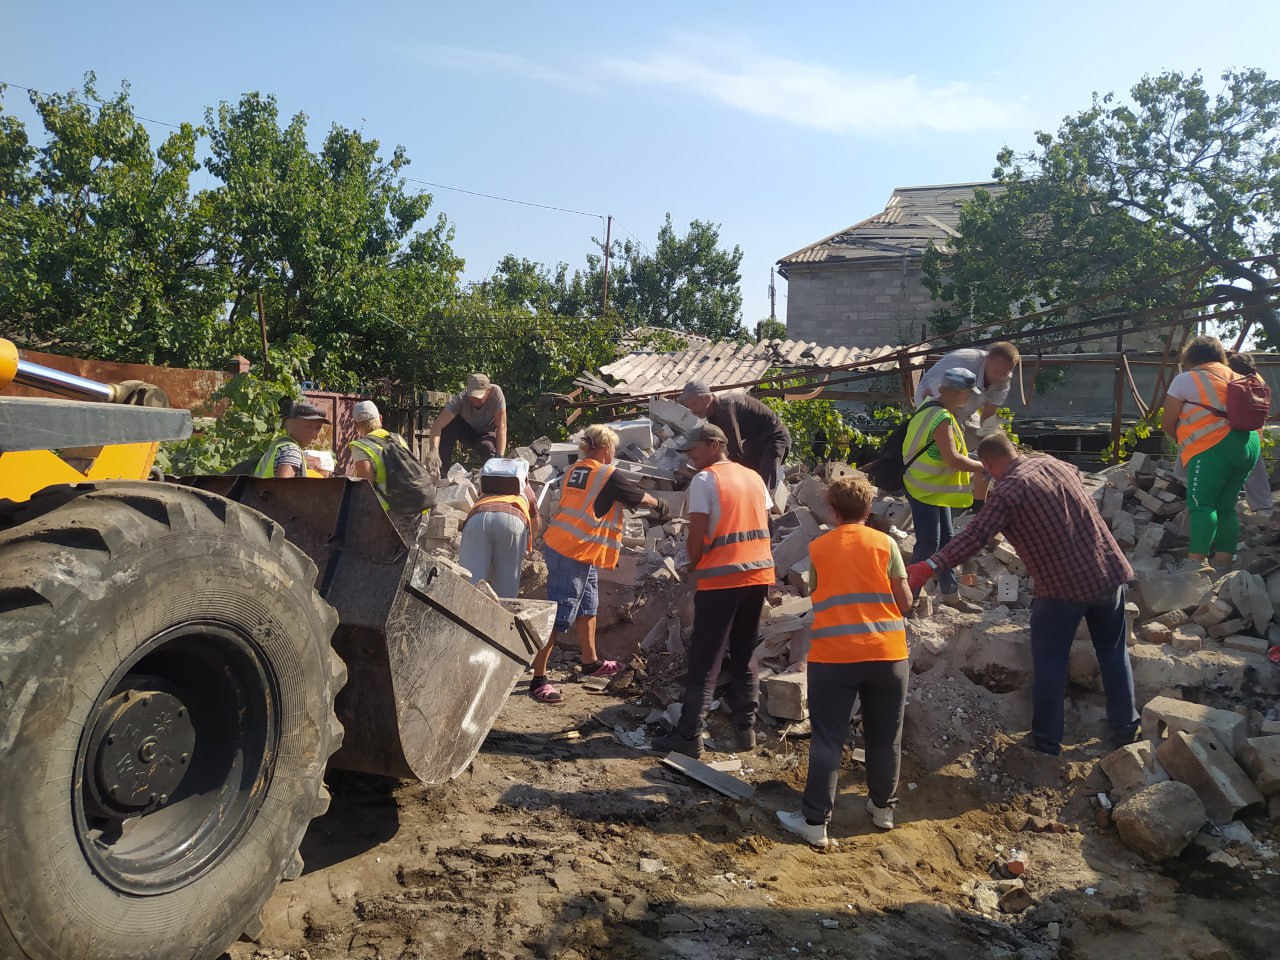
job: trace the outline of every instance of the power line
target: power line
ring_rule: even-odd
[[[604,221],[605,215],[560,206],[517,199],[479,191],[408,177],[402,175],[399,179],[412,183],[498,201],[592,218]],[[51,97],[56,95],[18,84],[0,80],[0,86],[7,86],[43,97]],[[148,118],[131,111],[132,116],[137,120],[174,129],[181,129],[181,125]],[[100,110],[103,105],[71,98],[72,102],[92,109],[96,107]]]

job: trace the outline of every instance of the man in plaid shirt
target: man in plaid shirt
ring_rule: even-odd
[[[1038,751],[1058,755],[1064,727],[1064,698],[1068,677],[1068,659],[1076,631],[1082,617],[1088,625],[1104,685],[1108,722],[1118,743],[1129,743],[1136,737],[1138,723],[1127,643],[1124,609],[1128,582],[1134,573],[1081,482],[1077,468],[1051,457],[1021,458],[1011,441],[1002,433],[983,440],[976,454],[998,482],[980,513],[936,555],[908,567],[909,583],[914,593],[940,569],[954,567],[975,554],[997,533],[1003,533],[1026,565],[1034,583],[1030,635],[1033,663],[1032,699],[1033,703],[1032,740]]]

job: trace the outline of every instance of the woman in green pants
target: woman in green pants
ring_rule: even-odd
[[[1184,349],[1181,360],[1183,372],[1174,378],[1168,390],[1161,422],[1165,435],[1177,438],[1180,459],[1187,472],[1187,501],[1190,520],[1189,562],[1203,564],[1212,550],[1214,566],[1222,570],[1229,567],[1237,545],[1240,528],[1235,506],[1245,481],[1260,456],[1260,440],[1256,431],[1231,430],[1225,417],[1227,384],[1238,376],[1228,366],[1222,342],[1212,337],[1196,337]]]

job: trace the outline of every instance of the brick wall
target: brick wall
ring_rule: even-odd
[[[889,266],[823,265],[794,265],[788,268],[786,324],[789,338],[825,344],[869,347],[921,340],[921,325],[936,306],[922,282],[918,262],[906,261]]]

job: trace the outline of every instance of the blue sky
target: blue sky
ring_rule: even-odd
[[[407,175],[440,184],[615,217],[615,234],[651,244],[667,211],[681,229],[693,218],[720,223],[723,244],[743,247],[744,322],[767,316],[769,268],[778,258],[880,210],[894,186],[985,180],[1001,145],[1026,147],[1035,129],[1055,129],[1063,116],[1087,106],[1092,91],[1125,90],[1144,73],[1258,67],[1280,77],[1280,53],[1272,30],[1218,29],[1214,23],[1259,23],[1256,4],[1183,2],[955,3],[654,2],[624,5],[574,2],[419,3],[225,2],[213,6],[140,2],[111,5],[70,0],[41,4],[1,0],[6,37],[0,80],[43,90],[67,90],[92,69],[106,94],[127,79],[137,114],[163,121],[201,120],[204,108],[254,90],[276,94],[286,116],[305,111],[315,143],[335,121],[381,140],[386,154],[403,143],[413,161]],[[604,228],[601,220],[434,189],[435,206],[455,223],[455,249],[467,259],[467,279],[482,279],[504,253],[579,267]],[[23,92],[9,89],[5,107],[32,122]],[[778,315],[785,318],[786,282],[779,279]]]

